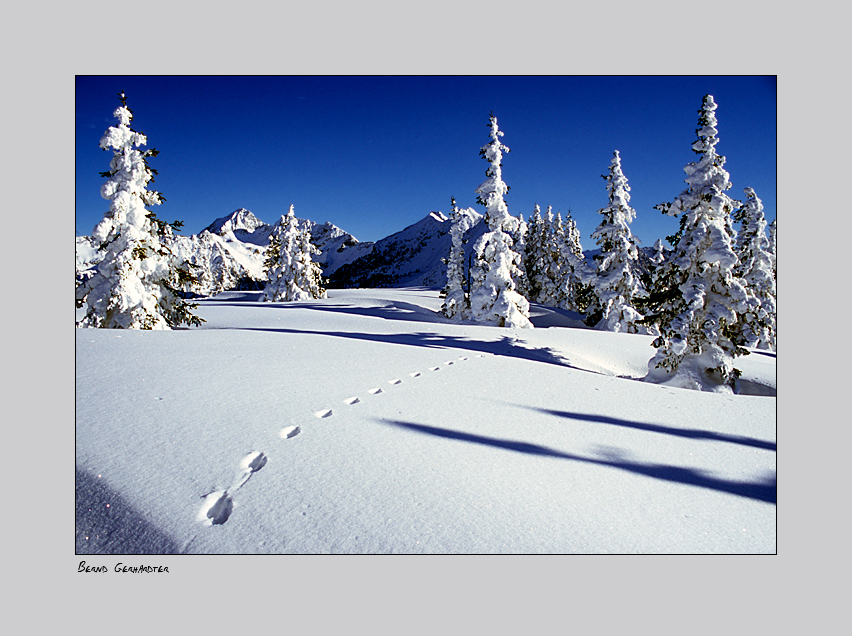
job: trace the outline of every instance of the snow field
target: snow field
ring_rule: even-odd
[[[207,321],[202,328],[164,332],[77,329],[77,467],[106,486],[171,540],[179,551],[202,553],[426,553],[775,552],[775,401],[772,397],[702,393],[637,382],[653,353],[649,337],[562,327],[519,330],[451,323],[434,313],[442,303],[435,290],[382,290],[330,290],[328,300],[291,303],[254,303],[257,294],[233,292],[200,302],[197,313]],[[774,388],[775,356],[752,355],[743,377]],[[571,323],[572,317],[533,307],[552,324]],[[146,539],[137,537],[124,551],[145,551]],[[98,539],[87,543],[98,552]]]

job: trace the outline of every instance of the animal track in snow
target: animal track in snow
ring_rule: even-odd
[[[246,472],[251,473],[256,472],[262,468],[267,462],[267,458],[265,454],[257,451],[253,451],[244,457],[239,466]]]
[[[390,380],[388,383],[392,385],[397,385],[402,383],[402,380],[398,379],[392,379],[394,380]]]
[[[237,475],[233,484],[228,490],[218,490],[203,496],[204,502],[196,517],[207,525],[220,525],[226,523],[233,510],[234,504],[230,493],[242,487],[252,474],[260,470],[268,462],[265,453],[254,451],[245,456],[240,463],[241,473]]]
[[[377,394],[383,393],[383,391],[382,389],[377,387],[378,388],[373,388],[368,390],[369,393],[374,395]]]
[[[454,361],[446,361],[445,364],[448,365],[453,365],[454,363]]]
[[[438,366],[428,369],[431,371],[437,371],[441,369],[442,368]]]
[[[342,401],[347,404],[352,405],[356,404],[360,402],[360,398],[352,396]]]
[[[420,372],[414,372],[409,374],[411,376],[409,377],[415,378],[420,376],[421,375]]]
[[[233,509],[233,502],[227,491],[216,491],[204,496],[204,503],[198,514],[198,519],[202,521],[207,525],[220,525],[225,523],[231,514]]]
[[[244,457],[240,464],[241,472],[236,477],[234,482],[229,490],[232,492],[242,487],[248,480],[253,473],[258,471],[267,463],[267,458],[265,454],[257,451],[253,451]]]
[[[465,361],[469,359],[465,356],[460,356],[458,360]]]
[[[325,410],[321,410],[314,413],[315,417],[322,419],[323,418],[327,418],[333,415],[333,410],[329,409],[323,409]]]
[[[283,439],[289,439],[296,436],[300,433],[300,426],[287,426],[289,427],[282,428],[278,435]]]

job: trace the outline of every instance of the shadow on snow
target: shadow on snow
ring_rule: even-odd
[[[559,417],[575,420],[593,422],[630,428],[650,432],[669,435],[691,439],[717,441],[743,445],[773,451],[777,450],[776,442],[749,437],[724,434],[713,431],[696,429],[681,428],[631,421],[607,416],[587,414],[534,407],[520,406],[520,407]]]
[[[412,346],[457,349],[505,356],[547,363],[601,375],[607,374],[574,365],[551,348],[528,349],[516,343],[516,338],[505,336],[499,341],[478,341],[426,332],[403,334],[380,334],[349,332],[298,330],[282,328],[261,328],[240,327],[236,329],[287,333],[325,335]],[[401,301],[377,299],[364,299],[378,304],[371,305],[357,304],[342,304],[306,301],[270,303],[258,301],[262,292],[230,292],[220,301],[213,297],[207,300],[211,305],[242,307],[250,306],[274,309],[304,309],[380,318],[391,321],[410,321],[479,326],[483,323],[457,322],[425,307]],[[535,326],[545,328],[553,326],[588,329],[581,321],[582,316],[574,312],[533,304],[531,308],[531,319]],[[738,394],[775,397],[777,389],[740,378]],[[642,381],[642,377],[618,376],[625,379]],[[765,355],[775,355],[766,351]]]
[[[307,309],[382,318],[388,320],[402,320],[464,325],[468,324],[475,325],[482,323],[454,321],[440,313],[419,305],[402,301],[364,298],[365,302],[371,301],[382,303],[377,305],[351,304],[328,302],[301,301],[297,302],[261,302],[261,292],[229,292],[219,300],[215,296],[202,300],[215,306],[235,306],[244,307],[248,305],[280,309]],[[560,327],[589,329],[583,322],[584,316],[576,312],[530,303],[530,320],[536,328]]]
[[[181,552],[179,546],[168,536],[156,527],[106,484],[79,467],[76,467],[76,506],[75,523],[76,529],[75,554],[177,554]]]
[[[533,455],[551,457],[610,467],[653,478],[727,493],[776,505],[776,480],[774,476],[762,482],[741,482],[717,478],[699,470],[664,464],[647,464],[629,461],[617,453],[609,452],[603,458],[585,457],[526,442],[489,437],[437,427],[395,420],[382,419],[377,421],[381,423],[412,431],[462,442],[479,444],[501,449]]]
[[[246,331],[260,331],[287,334],[305,334],[337,337],[389,344],[441,349],[455,349],[467,352],[476,352],[551,364],[586,372],[597,373],[571,364],[551,348],[528,348],[520,345],[516,339],[510,336],[503,336],[499,341],[482,341],[431,332],[419,332],[387,334],[352,332],[301,330],[284,328],[239,327],[234,329]]]

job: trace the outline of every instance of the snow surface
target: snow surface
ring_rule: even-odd
[[[442,300],[434,289],[329,290],[329,299],[284,303],[260,303],[260,292],[228,292],[200,301],[196,313],[207,321],[199,328],[158,331],[76,329],[77,553],[764,553],[776,553],[776,355],[762,351],[736,360],[747,394],[726,395],[666,387],[640,381],[654,352],[649,336],[584,329],[578,314],[532,304],[530,316],[537,329],[519,330],[453,322],[438,314]]]

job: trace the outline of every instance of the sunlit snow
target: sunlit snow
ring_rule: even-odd
[[[776,355],[760,350],[734,361],[742,371],[740,395],[693,391],[640,382],[654,353],[651,336],[587,330],[578,314],[531,304],[530,317],[536,329],[513,329],[454,322],[438,314],[442,300],[434,289],[329,290],[328,299],[283,303],[260,303],[260,292],[228,292],[199,302],[197,314],[206,320],[201,327],[168,331],[76,329],[76,383],[77,553],[774,553],[776,549]]]

